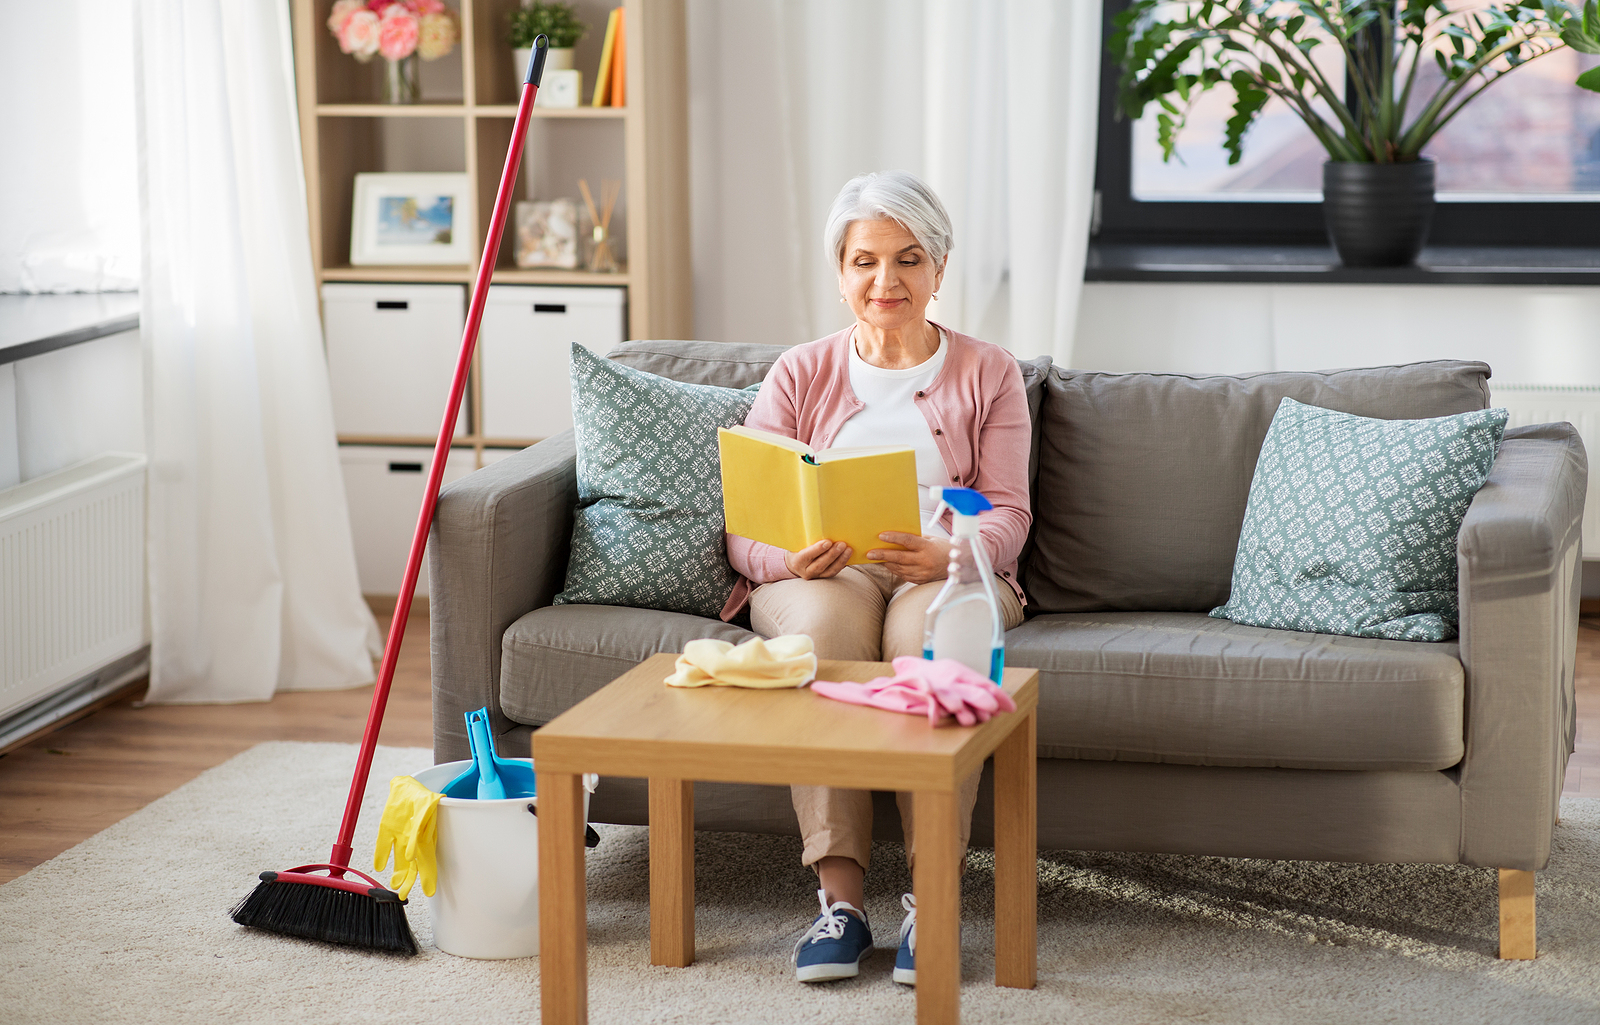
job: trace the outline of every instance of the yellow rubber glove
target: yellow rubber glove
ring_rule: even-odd
[[[397,776],[392,779],[390,794],[380,822],[373,869],[380,872],[389,861],[392,847],[395,872],[390,884],[403,900],[407,897],[413,884],[420,880],[424,894],[434,895],[437,875],[436,850],[437,828],[437,806],[442,795],[430,790],[411,776]]]
[[[735,646],[725,640],[699,639],[688,642],[675,664],[675,672],[663,682],[678,687],[697,687],[715,685],[764,689],[793,688],[801,686],[815,678],[817,661],[810,636],[796,634],[767,639],[754,638]]]

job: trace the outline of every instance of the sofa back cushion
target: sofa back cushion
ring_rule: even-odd
[[[1367,417],[1398,420],[1437,417],[1487,408],[1489,367],[1481,362],[1440,361],[1403,366],[1315,372],[1274,372],[1237,376],[1097,373],[1053,368],[1048,373],[1039,433],[1033,547],[1022,573],[1033,611],[1078,612],[1109,610],[1205,612],[1228,601],[1234,560],[1256,461],[1274,413],[1283,398]]]

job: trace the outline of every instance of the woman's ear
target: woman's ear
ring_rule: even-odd
[[[937,270],[936,273],[933,291],[936,293],[939,289],[944,275],[948,265],[949,254],[946,253]]]

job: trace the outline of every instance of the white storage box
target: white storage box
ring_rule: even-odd
[[[560,433],[572,427],[569,364],[571,343],[576,342],[603,356],[624,339],[624,289],[607,287],[494,286],[490,290],[480,333],[483,409],[481,425],[485,438],[537,440]]]
[[[340,447],[340,456],[347,496],[362,593],[387,596],[398,594],[433,455],[431,448],[346,445]],[[451,453],[443,479],[446,484],[473,471],[475,459],[472,449],[455,449]],[[425,561],[415,594],[428,595],[428,569]]]
[[[465,290],[461,285],[328,283],[323,286],[325,337],[336,429],[340,435],[436,437],[448,396],[464,325]],[[466,401],[455,432],[460,435],[467,433]]]

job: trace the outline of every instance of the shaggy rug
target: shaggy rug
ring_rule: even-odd
[[[1531,963],[1497,961],[1495,879],[1491,870],[1436,866],[1369,866],[1047,851],[1040,859],[1039,986],[1030,992],[992,985],[992,859],[977,851],[964,887],[963,1012],[967,1022],[1066,1023],[1590,1023],[1600,1020],[1600,801],[1567,799],[1549,867],[1538,879],[1539,958]],[[238,928],[227,915],[261,870],[323,859],[335,830],[355,749],[352,745],[268,743],[242,754],[0,889],[0,1022],[530,1023],[538,1020],[538,959],[481,963],[434,949],[426,900],[413,899],[408,913],[424,953],[409,959],[317,945]],[[854,980],[810,988],[792,981],[789,948],[815,913],[814,882],[793,838],[700,833],[696,848],[698,962],[685,970],[648,964],[647,837],[642,827],[601,827],[602,843],[588,854],[590,1009],[593,1022],[912,1022],[914,994],[890,981],[901,891],[910,887],[897,846],[876,851],[868,910],[880,948]],[[430,765],[427,750],[379,748],[357,842],[358,857],[371,851],[388,778]]]

